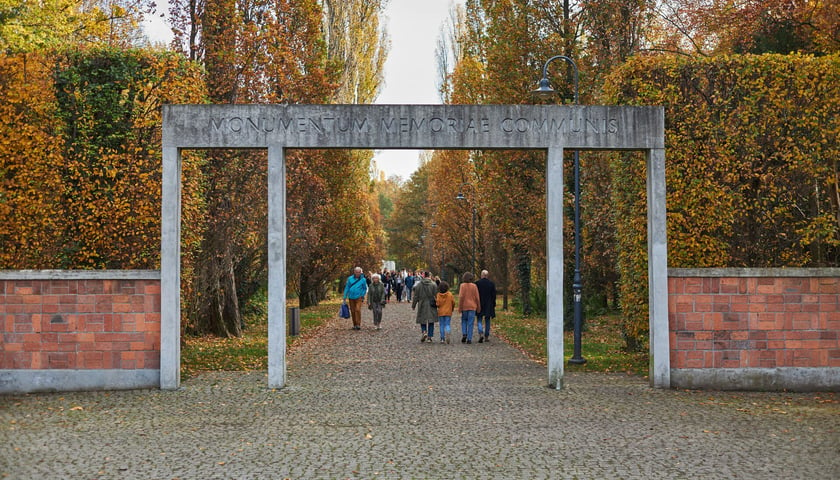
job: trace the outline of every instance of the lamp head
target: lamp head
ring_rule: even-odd
[[[466,198],[462,192],[458,192],[458,193],[455,198],[457,199],[455,200],[466,200]]]
[[[538,97],[543,98],[550,98],[554,96],[556,92],[551,86],[548,78],[544,77],[539,81],[539,87],[531,92],[532,94]]]

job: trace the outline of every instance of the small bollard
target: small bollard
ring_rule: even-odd
[[[289,335],[294,336],[299,335],[300,331],[300,311],[299,307],[292,307],[290,310],[290,314],[288,320],[288,325]]]

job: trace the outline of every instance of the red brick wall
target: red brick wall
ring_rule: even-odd
[[[3,343],[0,358],[0,369],[160,369],[160,279],[86,279],[0,279],[0,339]]]
[[[671,348],[670,359],[672,369],[809,367],[840,367],[840,277],[751,277],[745,276],[725,277],[669,277],[669,323]]]

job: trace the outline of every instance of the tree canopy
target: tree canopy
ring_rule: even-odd
[[[664,105],[666,112],[669,252],[672,266],[840,266],[840,210],[837,100],[840,6],[828,0],[569,0],[468,0],[453,9],[438,42],[439,87],[445,103],[537,103],[530,95],[548,58],[559,54],[573,58],[578,68],[581,103]],[[386,0],[173,0],[169,16],[175,36],[171,52],[145,49],[139,22],[155,8],[148,0],[95,1],[47,0],[39,2],[0,0],[0,175],[0,262],[4,268],[155,268],[159,253],[160,104],[170,103],[366,103],[374,101],[381,85],[389,39],[380,22]],[[430,269],[446,279],[483,267],[501,273],[499,283],[516,290],[523,313],[538,312],[545,301],[545,154],[533,151],[429,152],[420,169],[404,184],[371,178],[371,151],[287,151],[288,283],[304,307],[323,300],[331,284],[357,264],[374,271],[388,254],[404,267]],[[241,333],[243,304],[266,282],[266,164],[264,152],[201,151],[184,154],[184,329],[232,336]],[[644,163],[639,155],[585,152],[580,155],[585,301],[589,309],[622,308],[627,346],[638,347],[646,332]],[[573,102],[573,72],[566,63],[553,63],[548,73],[558,93],[555,103]],[[565,257],[572,262],[572,177],[566,171]]]
[[[837,86],[838,17],[835,2],[786,0],[733,2],[707,1],[582,0],[578,2],[468,0],[461,11],[457,6],[439,41],[438,54],[442,94],[449,103],[533,103],[528,93],[535,87],[545,60],[560,53],[574,59],[579,69],[582,103],[665,105],[668,155],[668,229],[671,266],[837,266],[838,240],[837,154],[829,139],[836,137]],[[446,225],[458,235],[436,234],[433,239],[438,248],[459,253],[468,242],[470,230],[452,223],[459,218],[446,199],[461,181],[472,185],[480,230],[478,252],[483,266],[507,257],[525,313],[539,301],[539,286],[545,282],[544,154],[518,151],[470,152],[465,159],[445,151],[435,155],[428,186],[429,197],[444,191],[427,222]],[[621,307],[626,318],[624,328],[629,347],[636,348],[647,329],[644,160],[640,155],[582,152],[583,274],[588,308]],[[559,94],[552,102],[570,102],[573,81],[568,64],[551,63],[550,77]],[[566,162],[567,221],[571,222],[571,161]],[[571,223],[565,225],[566,249],[573,245]],[[566,252],[566,272],[572,272],[571,251]]]

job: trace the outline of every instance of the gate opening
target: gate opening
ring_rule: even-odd
[[[658,107],[534,105],[168,105],[163,108],[163,154],[161,252],[161,389],[177,389],[180,385],[180,317],[181,150],[227,148],[268,149],[268,388],[283,388],[286,382],[286,191],[285,150],[290,149],[457,149],[472,150],[495,149],[547,149],[546,181],[547,231],[547,318],[548,384],[559,390],[563,385],[563,149],[592,150],[641,150],[646,152],[647,174],[651,384],[656,387],[670,388],[670,372],[667,306],[667,259],[664,154],[664,108]]]

